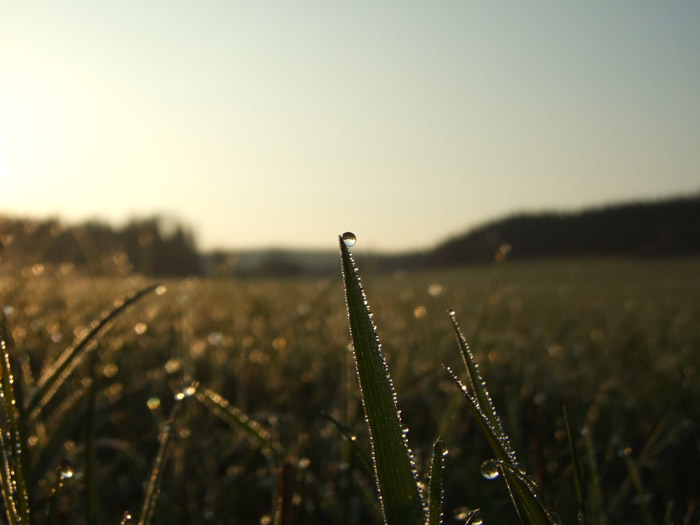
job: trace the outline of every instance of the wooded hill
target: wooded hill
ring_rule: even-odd
[[[640,202],[609,206],[568,213],[540,213],[518,214],[485,224],[466,233],[448,240],[426,254],[423,264],[430,266],[486,262],[492,261],[502,245],[509,245],[510,251],[507,258],[518,259],[541,257],[584,256],[625,256],[644,257],[692,255],[700,253],[700,194],[694,196],[649,202]]]
[[[362,250],[356,250],[358,263],[379,272],[401,269],[418,269],[488,263],[506,254],[509,259],[594,256],[621,256],[646,257],[700,255],[700,193],[693,196],[646,202],[627,203],[564,213],[520,213],[487,223],[447,240],[431,250],[393,255],[378,254],[363,255]],[[24,269],[38,263],[56,265],[67,264],[95,275],[124,275],[134,271],[149,276],[217,275],[242,277],[316,275],[337,275],[339,262],[334,239],[330,239],[328,252],[271,250],[261,251],[220,251],[203,254],[198,252],[193,232],[175,222],[168,223],[157,217],[133,220],[119,229],[96,221],[68,227],[53,219],[41,221],[0,217],[0,257]]]

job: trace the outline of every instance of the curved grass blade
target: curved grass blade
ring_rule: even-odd
[[[563,413],[568,442],[571,454],[574,473],[574,481],[577,500],[579,509],[578,512],[578,520],[583,525],[587,524],[583,491],[583,485],[579,458],[574,441],[571,429],[567,406],[563,405]]]
[[[356,367],[372,447],[376,482],[386,523],[406,525],[424,523],[426,518],[423,501],[416,479],[413,460],[399,415],[393,386],[364,292],[353,259],[343,239],[339,238],[346,301]]]
[[[357,441],[357,438],[347,426],[343,425],[330,415],[325,412],[321,414],[330,421],[332,422],[343,438],[350,446],[353,453],[368,475],[374,471],[370,460],[366,453],[359,445]]]
[[[140,516],[138,521],[138,525],[149,525],[153,517],[159,494],[162,481],[165,464],[171,448],[172,439],[174,434],[176,420],[183,400],[177,398],[173,406],[163,429],[159,436],[160,444],[157,454],[154,460]]]
[[[454,382],[462,392],[495,456],[517,512],[524,523],[541,524],[555,523],[555,517],[542,498],[537,492],[536,486],[528,481],[526,477],[521,474],[521,467],[518,463],[508,437],[504,430],[487,389],[486,384],[479,373],[477,364],[456,320],[454,311],[450,309],[449,314],[456,332],[469,380],[469,386],[464,385],[456,376],[449,367],[445,367]]]
[[[438,525],[442,523],[442,506],[444,493],[443,490],[443,481],[444,459],[447,454],[447,449],[445,444],[442,440],[438,439],[433,446],[430,474],[429,489],[428,525]]]
[[[34,419],[46,403],[50,400],[61,385],[68,377],[77,364],[81,354],[96,335],[112,320],[133,304],[152,291],[156,290],[159,285],[150,285],[124,300],[110,312],[103,316],[100,320],[93,323],[92,328],[84,338],[69,348],[58,358],[56,362],[39,381],[39,387],[29,400],[26,411],[30,419]]]
[[[625,461],[629,476],[636,493],[636,499],[640,508],[643,523],[646,525],[653,525],[654,522],[649,511],[646,494],[637,463],[633,458],[631,448],[628,447],[621,451],[621,454]]]
[[[260,445],[264,452],[270,451],[281,457],[285,455],[280,445],[275,442],[269,432],[266,430],[255,421],[251,419],[242,411],[236,407],[231,405],[227,400],[217,393],[207,388],[196,391],[195,398],[200,402],[217,416],[229,424],[233,427],[243,431],[252,441]]]
[[[86,522],[91,525],[96,525],[98,522],[98,478],[96,474],[97,455],[96,450],[96,423],[95,419],[96,405],[96,385],[97,379],[95,371],[95,365],[90,367],[91,373],[91,380],[87,392],[87,407],[85,421],[85,445],[84,449],[85,459],[85,467],[84,471],[85,485]]]
[[[5,428],[0,429],[0,438],[2,442],[2,472],[0,476],[7,515],[10,523],[18,523],[31,524],[30,500],[27,488],[23,456],[23,438],[20,431],[22,417],[21,408],[16,402],[13,385],[14,381],[11,369],[5,334],[6,330],[4,316],[0,321],[0,384],[4,404]]]

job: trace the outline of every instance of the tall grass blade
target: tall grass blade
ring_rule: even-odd
[[[423,500],[418,487],[412,456],[400,418],[393,386],[364,292],[354,262],[346,244],[339,238],[347,308],[356,367],[373,454],[375,477],[386,523],[406,525],[424,523],[426,519]]]
[[[182,404],[182,400],[176,398],[175,402],[163,429],[159,435],[160,445],[152,466],[149,482],[147,487],[142,508],[138,522],[138,525],[149,525],[153,517],[159,494],[162,481],[165,464],[170,451],[173,435],[174,436],[177,417]]]
[[[10,523],[31,524],[30,502],[27,488],[25,466],[23,459],[23,448],[24,440],[21,432],[23,413],[15,398],[13,385],[14,379],[11,368],[5,334],[6,332],[5,320],[3,316],[0,320],[0,383],[4,405],[5,417],[5,428],[0,429],[0,436],[2,444],[2,487],[6,510]]]
[[[584,442],[586,450],[586,457],[590,481],[589,489],[587,495],[587,499],[590,505],[592,522],[600,525],[604,525],[606,522],[601,493],[600,480],[593,441],[591,436],[592,432],[591,427],[585,427],[582,432],[584,438]]]
[[[473,355],[455,317],[454,311],[450,310],[449,314],[456,332],[461,352],[468,376],[468,386],[462,383],[449,367],[445,367],[454,382],[462,392],[496,458],[496,464],[504,479],[514,505],[522,521],[528,524],[545,524],[556,523],[556,518],[537,491],[535,484],[526,477],[510,444],[510,440],[504,430]]]
[[[573,468],[574,472],[574,479],[576,495],[579,509],[578,512],[578,521],[584,525],[587,524],[585,508],[585,501],[583,491],[583,484],[579,458],[576,446],[575,445],[571,429],[567,406],[563,405],[563,413],[568,441],[569,446],[572,457]]]
[[[89,525],[96,525],[98,522],[98,478],[96,474],[96,465],[97,461],[96,446],[96,423],[95,419],[96,405],[96,379],[95,366],[91,366],[91,381],[87,393],[87,407],[85,421],[85,444],[84,448],[85,460],[85,467],[84,471],[86,496],[86,520]]]
[[[273,521],[274,525],[291,525],[293,517],[293,507],[292,503],[294,488],[294,466],[288,458],[284,460],[280,474],[278,485],[278,491],[277,506],[274,519]]]
[[[645,525],[653,525],[654,521],[651,516],[647,503],[647,497],[646,495],[637,463],[632,456],[632,452],[630,448],[626,448],[621,453],[625,461],[630,479],[635,491],[638,504],[639,505],[643,520],[642,520]]]
[[[373,469],[371,461],[363,449],[358,444],[357,438],[347,426],[343,425],[330,415],[324,412],[322,415],[332,422],[343,438],[349,444],[354,456],[358,459],[360,463],[368,475],[373,474]]]
[[[285,455],[280,446],[273,439],[269,432],[266,430],[255,421],[251,419],[242,411],[236,407],[232,406],[227,400],[217,393],[209,389],[204,388],[196,392],[195,397],[200,402],[218,417],[235,428],[242,431],[251,440],[261,446],[264,452],[270,451],[279,456]]]
[[[428,525],[438,525],[442,523],[442,508],[444,493],[443,484],[444,459],[447,454],[447,448],[443,441],[438,439],[433,446],[430,474],[429,487],[428,520]]]
[[[77,364],[82,353],[93,339],[108,323],[146,295],[156,289],[159,285],[150,285],[124,300],[116,307],[97,321],[93,323],[92,328],[83,338],[65,351],[39,381],[37,390],[29,400],[26,411],[30,419],[35,418],[46,403],[50,400],[61,385],[68,377]]]

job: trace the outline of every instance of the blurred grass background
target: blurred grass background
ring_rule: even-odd
[[[657,521],[695,519],[700,515],[696,487],[700,485],[699,420],[700,277],[697,258],[660,260],[608,259],[535,260],[429,272],[382,274],[363,271],[365,285],[421,474],[426,476],[431,444],[440,435],[449,449],[445,470],[446,516],[457,507],[481,508],[486,522],[495,523],[516,519],[503,485],[482,479],[478,466],[491,456],[464,403],[440,365],[444,362],[460,370],[459,352],[446,310],[454,307],[513,444],[555,511],[566,521],[573,519],[577,508],[562,409],[566,402],[582,458],[592,452],[605,518],[615,523],[638,523],[642,512],[626,461],[631,457],[640,472],[645,504]],[[269,430],[288,452],[293,465],[295,522],[361,523],[375,519],[372,476],[357,462],[325,412],[353,430],[365,451],[369,448],[351,353],[340,271],[337,278],[219,280],[194,278],[167,281],[167,294],[148,297],[117,319],[99,338],[89,356],[44,411],[45,417],[28,438],[32,465],[43,461],[50,473],[68,460],[77,472],[62,491],[61,510],[70,523],[84,520],[81,450],[86,440],[81,408],[67,408],[91,365],[97,368],[96,435],[100,520],[117,522],[125,510],[138,510],[161,426],[184,382],[194,379],[217,392]],[[154,521],[261,523],[271,520],[280,464],[197,404],[185,400]],[[0,299],[13,341],[11,352],[20,369],[14,372],[29,385],[114,299],[147,284],[142,277],[90,278],[63,267],[35,266],[5,270],[0,281]],[[40,502],[53,485],[50,477],[35,480],[34,498]],[[60,431],[62,445],[46,458],[47,443]],[[583,465],[590,497],[591,463]]]

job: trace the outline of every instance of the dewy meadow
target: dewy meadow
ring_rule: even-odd
[[[2,511],[8,523],[514,523],[696,523],[700,517],[700,417],[698,379],[700,336],[700,277],[697,259],[574,258],[508,261],[505,250],[489,265],[390,273],[354,266],[350,252],[358,239],[347,234],[340,239],[340,270],[332,277],[185,278],[154,282],[136,273],[117,277],[98,277],[69,265],[2,263],[0,279],[2,366]]]

